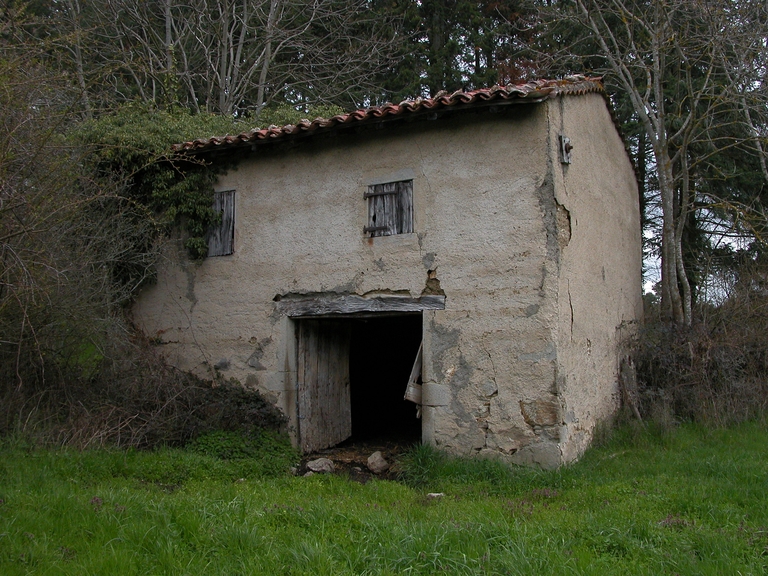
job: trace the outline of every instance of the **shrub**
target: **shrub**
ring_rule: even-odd
[[[657,321],[648,323],[638,334],[635,356],[640,397],[639,403],[643,417],[663,423],[672,419],[681,419],[722,426],[757,418],[763,418],[768,408],[768,298],[760,284],[743,279],[719,304],[699,303],[695,310],[694,321],[690,327],[676,326]]]
[[[201,435],[219,430],[249,434],[254,434],[261,430],[279,430],[287,419],[257,391],[244,388],[236,381],[207,381],[168,365],[148,342],[137,338],[131,346],[123,345],[106,351],[94,376],[88,378],[71,375],[65,382],[36,389],[5,387],[0,412],[0,434],[20,433],[40,443],[66,445],[81,448],[110,445],[121,447],[149,448],[159,446],[183,446]]]

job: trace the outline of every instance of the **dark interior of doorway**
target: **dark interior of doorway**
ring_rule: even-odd
[[[350,377],[352,432],[351,441],[413,443],[421,441],[421,421],[417,416],[417,405],[403,398],[408,380],[422,339],[422,313],[408,315],[388,316],[356,319],[352,323],[350,355]]]

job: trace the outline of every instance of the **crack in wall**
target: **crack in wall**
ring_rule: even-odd
[[[485,353],[488,357],[491,364],[492,370],[492,376],[491,378],[494,384],[495,390],[490,394],[486,394],[487,397],[492,397],[498,394],[497,372],[493,358],[485,343],[485,338],[492,335],[492,332],[485,332],[481,338],[481,344]]]
[[[557,228],[558,244],[561,252],[569,244],[572,234],[571,219],[571,215],[569,210],[555,199],[556,209],[557,212],[556,216]]]
[[[477,449],[478,451],[483,449],[488,448],[488,439],[490,426],[488,420],[491,416],[491,399],[498,396],[498,387],[496,367],[491,353],[486,344],[485,339],[493,334],[493,332],[485,332],[481,337],[481,345],[483,350],[488,357],[492,369],[491,380],[493,383],[493,390],[481,390],[487,399],[479,408],[479,414],[476,420],[483,435],[483,446]]]
[[[567,280],[567,290],[568,298],[570,313],[570,341],[573,342],[574,326],[574,311],[571,294],[570,289],[570,282],[571,281]]]

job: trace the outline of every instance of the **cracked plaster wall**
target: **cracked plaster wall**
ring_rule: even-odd
[[[436,282],[446,295],[446,310],[424,312],[424,383],[423,439],[456,453],[494,455],[552,468],[581,451],[566,448],[575,432],[562,423],[569,409],[582,414],[582,398],[570,403],[563,397],[582,382],[581,376],[558,384],[558,375],[577,362],[559,360],[558,346],[570,344],[562,339],[563,283],[559,270],[558,209],[554,194],[564,195],[559,173],[553,177],[551,119],[553,103],[514,107],[496,115],[487,113],[306,143],[287,150],[261,150],[219,179],[218,189],[236,189],[235,254],[192,263],[186,261],[178,241],[169,242],[156,285],[146,289],[134,307],[134,317],[150,336],[158,338],[172,363],[202,373],[218,372],[264,391],[291,419],[295,418],[295,322],[275,312],[274,295],[324,293],[353,294],[400,293],[417,297]],[[414,178],[414,234],[368,239],[363,233],[368,211],[363,195],[369,183]],[[603,398],[593,398],[602,405],[594,414],[606,412]],[[571,199],[557,200],[567,208]]]
[[[642,319],[641,280],[642,263],[639,195],[635,175],[621,139],[612,125],[608,109],[595,103],[603,98],[598,95],[588,95],[582,98],[566,98],[549,107],[551,156],[554,160],[552,170],[557,206],[562,215],[559,221],[560,236],[557,345],[558,350],[557,379],[561,411],[561,452],[564,463],[576,459],[589,445],[596,423],[614,415],[620,403],[618,384],[619,360],[625,351],[623,344]],[[573,147],[571,164],[560,164],[557,137],[560,133],[570,137]]]

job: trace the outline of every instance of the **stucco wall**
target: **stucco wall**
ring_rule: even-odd
[[[595,273],[597,264],[581,265],[577,250],[595,251],[599,225],[590,223],[592,204],[574,198],[568,189],[582,185],[589,169],[575,163],[564,176],[553,162],[553,126],[560,104],[556,101],[545,104],[517,106],[496,114],[486,113],[317,140],[288,149],[260,150],[220,179],[218,190],[236,189],[235,254],[189,263],[175,242],[170,242],[155,285],[145,290],[134,307],[134,317],[150,336],[160,339],[172,363],[200,372],[216,369],[266,392],[291,418],[295,417],[295,353],[294,322],[276,312],[275,295],[314,293],[360,294],[397,293],[419,296],[426,283],[428,270],[434,271],[446,296],[446,310],[424,312],[424,439],[457,453],[499,454],[521,462],[555,466],[581,451],[580,428],[614,407],[602,397],[607,378],[590,376],[606,369],[612,336],[604,336],[603,320],[612,331],[624,316],[626,306],[591,319],[590,289],[623,290],[628,274],[611,272],[621,265],[641,267],[639,262],[607,263],[607,282],[596,285],[586,277]],[[368,209],[363,194],[371,182],[404,179],[414,180],[414,234],[369,239],[363,234]],[[560,257],[555,195],[571,212],[573,236]],[[574,321],[592,322],[593,327],[576,328],[575,342],[565,335],[574,302]],[[595,114],[589,97],[571,97],[577,113]],[[589,337],[601,360],[582,361],[582,345]],[[612,145],[618,138],[610,125],[599,127]],[[565,303],[568,283],[565,272],[580,278],[570,280],[571,304]],[[605,159],[589,164],[592,170],[603,171]],[[610,295],[601,306],[612,309],[616,300]],[[596,196],[611,188],[610,184],[588,193]],[[573,131],[586,139],[584,127]]]
[[[570,234],[561,233],[561,249],[559,261],[559,304],[557,381],[562,407],[561,449],[564,461],[572,461],[588,447],[596,423],[612,415],[619,406],[618,375],[620,356],[627,351],[622,347],[642,316],[641,289],[642,260],[639,195],[633,169],[620,137],[612,125],[608,109],[600,105],[601,95],[593,94],[578,98],[560,99],[549,107],[555,193],[561,215],[560,224],[569,228]],[[569,136],[573,147],[570,165],[559,162],[558,134]]]

